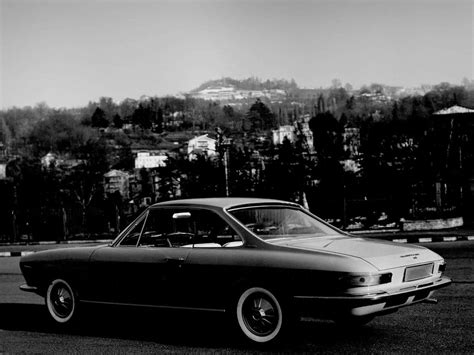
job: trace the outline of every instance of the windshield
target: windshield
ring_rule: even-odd
[[[247,228],[263,239],[287,238],[291,237],[310,236],[325,236],[339,234],[337,231],[310,215],[299,209],[288,207],[256,207],[239,209],[228,211]]]

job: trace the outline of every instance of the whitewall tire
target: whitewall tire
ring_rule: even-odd
[[[48,311],[53,320],[61,324],[70,323],[76,312],[77,306],[77,300],[73,288],[65,280],[59,279],[55,279],[49,284],[46,294],[45,300]]]
[[[250,340],[259,343],[266,343],[272,341],[278,337],[281,332],[283,323],[283,317],[282,308],[277,298],[267,289],[259,287],[253,287],[245,290],[240,296],[238,300],[236,309],[238,325],[243,334]]]

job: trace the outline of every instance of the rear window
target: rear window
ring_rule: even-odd
[[[303,236],[326,236],[339,234],[336,230],[302,210],[296,208],[269,206],[267,207],[255,207],[230,210],[229,213],[248,229],[258,236],[263,239],[286,238],[295,238]]]

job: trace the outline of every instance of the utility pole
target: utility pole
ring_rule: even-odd
[[[230,196],[229,195],[228,170],[228,149],[226,146],[224,153],[224,161],[225,179],[225,183],[226,197]]]
[[[225,183],[225,193],[227,197],[230,195],[229,188],[229,149],[232,144],[232,140],[224,136],[221,129],[218,126],[216,129],[217,141],[217,145],[219,153],[223,160],[224,171]]]
[[[12,230],[13,242],[17,242],[17,223],[16,218],[17,218],[16,214],[17,204],[18,206],[17,191],[15,182],[12,178],[13,192],[13,197],[12,216]]]

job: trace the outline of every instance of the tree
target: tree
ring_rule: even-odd
[[[232,106],[228,105],[224,105],[223,110],[225,117],[229,119],[232,119],[234,115],[234,110]]]
[[[108,127],[109,123],[106,117],[104,110],[103,110],[99,107],[97,107],[91,117],[91,126],[94,127],[100,128],[104,128]]]
[[[41,121],[41,118],[33,108],[29,107],[21,108],[14,107],[0,113],[3,118],[5,123],[9,130],[13,141],[24,138],[28,135],[30,131],[32,126]]]
[[[382,94],[384,93],[384,89],[383,85],[376,83],[372,83],[370,86],[370,91],[373,93],[378,94]]]
[[[11,133],[9,128],[7,125],[3,116],[0,116],[0,143],[7,145],[9,145],[11,140]]]
[[[310,120],[309,126],[313,133],[314,145],[317,158],[317,164],[313,173],[313,178],[317,180],[318,184],[315,190],[314,202],[312,205],[319,214],[325,217],[332,217],[341,216],[343,219],[345,215],[344,203],[345,199],[344,190],[344,172],[341,163],[343,156],[343,128],[333,115],[329,112],[318,114]]]
[[[118,107],[114,102],[112,98],[108,97],[100,97],[98,105],[104,112],[105,114],[105,118],[106,118],[108,122],[112,122],[113,117],[118,111]]]
[[[310,120],[309,125],[310,128],[313,133],[314,147],[320,160],[329,159],[339,159],[342,155],[343,150],[342,147],[342,128],[334,116],[328,112],[318,114]]]
[[[334,88],[330,89],[328,99],[328,101],[333,103],[334,114],[337,115],[339,114],[339,111],[343,110],[347,101],[349,98],[349,96],[344,88],[340,87],[336,88]]]
[[[163,132],[163,126],[164,122],[163,115],[163,111],[161,107],[158,107],[156,111],[154,113],[154,119],[153,121],[154,131],[161,133]]]
[[[122,128],[124,123],[122,119],[119,114],[115,114],[113,117],[113,126],[118,129],[120,129]]]
[[[181,161],[181,171],[185,172],[182,183],[184,194],[188,197],[203,197],[222,196],[225,192],[225,182],[223,173],[215,159],[209,157],[205,154],[198,154],[196,158],[190,161],[186,160]]]
[[[359,93],[360,94],[370,94],[371,90],[370,92],[369,86],[368,88],[366,85],[364,85],[360,88]]]
[[[120,102],[119,106],[118,107],[118,113],[125,122],[130,122],[134,113],[138,106],[138,102],[135,100],[128,98]]]
[[[140,197],[144,198],[148,197],[152,197],[152,190],[150,174],[148,170],[145,167],[141,168],[139,172],[141,189],[140,196]]]
[[[52,151],[61,154],[69,154],[73,155],[77,153],[81,146],[91,139],[97,136],[97,132],[90,128],[83,126],[70,114],[60,111],[54,111],[47,119],[43,120],[32,126],[31,131],[26,137],[27,141],[31,147],[35,156],[42,156],[48,152]]]
[[[63,188],[72,203],[79,205],[81,212],[82,220],[81,218],[82,232],[84,233],[88,230],[87,215],[88,210],[95,199],[99,199],[103,194],[102,190],[103,176],[105,172],[109,169],[108,156],[108,149],[104,141],[100,139],[90,139],[81,146],[78,150],[76,156],[79,163],[64,170],[64,178],[62,182]]]
[[[259,99],[257,99],[254,104],[253,103],[246,115],[247,120],[251,122],[251,130],[256,131],[265,130],[273,128],[276,124],[275,116],[270,110],[267,105],[266,105]]]
[[[138,107],[134,112],[132,118],[132,122],[137,125],[139,126],[143,129],[149,129],[152,127],[154,116],[152,111],[150,107],[146,106],[141,103],[140,103]]]

